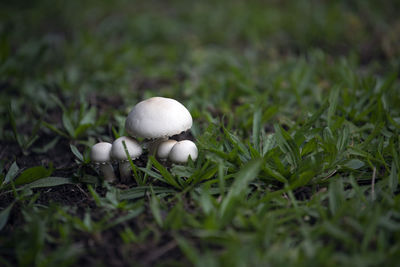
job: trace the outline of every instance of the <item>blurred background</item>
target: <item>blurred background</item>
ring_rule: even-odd
[[[226,115],[229,126],[246,129],[251,123],[251,115],[247,121],[234,121],[235,112],[252,112],[254,105],[269,109],[263,120],[281,114],[274,119],[291,126],[284,114],[301,114],[319,103],[333,85],[340,84],[351,86],[352,74],[346,70],[355,70],[361,75],[368,73],[380,74],[398,68],[400,52],[400,1],[375,1],[371,0],[349,1],[238,1],[123,1],[56,1],[44,0],[28,1],[2,0],[0,6],[0,137],[3,145],[16,139],[13,127],[24,135],[27,143],[37,121],[45,121],[44,133],[59,130],[72,139],[86,138],[88,132],[112,136],[111,123],[117,132],[123,133],[124,116],[137,101],[155,95],[173,97],[184,102],[200,122]],[[10,111],[15,118],[15,124],[9,121]]]

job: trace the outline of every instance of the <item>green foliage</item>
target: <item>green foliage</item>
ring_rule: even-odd
[[[396,266],[400,255],[400,200],[399,196],[400,144],[399,19],[397,2],[357,1],[223,1],[170,2],[140,1],[55,1],[42,0],[34,2],[6,1],[0,5],[0,266],[144,265],[251,266]],[[103,181],[89,157],[91,145],[99,141],[109,142],[125,134],[124,127],[126,114],[138,101],[156,95],[176,98],[189,108],[194,120],[191,132],[199,149],[199,158],[182,166],[160,161],[146,153],[137,161],[131,159],[132,179],[128,185],[112,184]]]

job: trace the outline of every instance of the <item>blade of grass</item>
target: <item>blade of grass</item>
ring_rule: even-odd
[[[13,162],[13,163],[10,167],[5,177],[3,184],[6,184],[13,180],[16,176],[19,170],[19,168],[16,162]]]
[[[178,189],[182,189],[182,186],[177,183],[177,182],[170,172],[162,165],[156,160],[154,156],[150,156],[149,158],[153,165],[160,173],[163,177],[167,183],[173,186]]]
[[[58,129],[58,128],[51,124],[44,121],[42,123],[44,126],[57,134],[62,136],[68,139],[70,139],[70,136],[62,131]]]
[[[8,107],[9,119],[11,125],[15,140],[16,140],[18,144],[21,149],[23,148],[23,142],[21,137],[18,132],[16,123],[13,111],[12,110],[11,102]]]
[[[262,163],[262,159],[255,159],[246,164],[236,175],[235,180],[230,188],[228,193],[222,202],[220,208],[219,212],[221,218],[226,218],[229,212],[231,212],[234,207],[237,198],[241,197],[245,197],[244,193],[248,187],[248,184],[257,177]]]
[[[36,166],[27,169],[22,172],[15,180],[15,185],[21,185],[34,182],[35,181],[51,175],[53,171],[53,169],[51,165],[47,170],[45,167],[41,166]]]
[[[84,162],[84,160],[83,156],[79,151],[76,146],[75,146],[71,144],[70,143],[70,148],[73,154],[82,162]]]
[[[15,202],[12,202],[7,208],[3,209],[0,213],[0,231],[4,228],[7,223],[9,216],[13,206],[14,206]]]
[[[150,188],[151,194],[150,205],[150,209],[157,224],[161,227],[163,226],[163,221],[162,219],[160,205],[159,200],[157,196],[154,192],[154,191],[151,186]]]
[[[339,94],[339,87],[334,87],[330,93],[329,98],[329,105],[327,117],[327,121],[328,127],[332,129],[333,123],[333,117],[335,114],[338,102]]]
[[[150,191],[150,186],[138,186],[140,187],[135,187],[130,189],[124,190],[121,191],[119,195],[119,200],[129,200],[141,198],[145,197],[146,193],[146,192]],[[174,189],[156,186],[152,186],[153,190],[154,193],[158,195],[159,194],[166,194],[166,193],[170,194],[177,193]]]
[[[286,156],[289,162],[294,168],[298,168],[301,159],[300,152],[299,148],[289,134],[277,124],[275,124],[274,127],[276,134],[275,134],[278,145]]]
[[[63,112],[62,116],[62,120],[64,128],[65,128],[68,133],[70,137],[75,138],[76,138],[75,133],[75,128],[70,118],[68,113],[67,112]]]
[[[122,141],[123,146],[128,160],[129,162],[134,175],[134,178],[138,186],[139,185],[143,185],[143,182],[141,178],[138,173],[137,169],[132,160],[126,145],[125,141]]]
[[[97,193],[93,188],[91,184],[88,184],[87,187],[89,191],[90,194],[98,207],[102,206],[101,205],[101,201],[100,197]]]
[[[259,109],[254,113],[253,118],[252,139],[253,144],[255,149],[259,152],[261,152],[260,135],[261,137],[261,109]]]

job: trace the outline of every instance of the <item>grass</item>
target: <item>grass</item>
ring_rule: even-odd
[[[34,3],[7,1],[0,4],[0,260],[1,266],[145,266],[149,265],[166,266],[396,266],[400,255],[400,200],[399,196],[400,146],[399,20],[397,14],[398,2],[348,1],[217,1],[182,2],[70,1],[65,3],[42,0]],[[186,165],[163,164],[146,155],[133,162],[135,173],[128,185],[106,183],[90,163],[89,148],[98,141],[112,141],[124,134],[124,121],[128,112],[138,101],[156,95],[179,99],[190,111],[194,120],[190,135],[199,147],[199,159]]]

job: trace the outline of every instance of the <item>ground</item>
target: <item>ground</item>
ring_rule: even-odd
[[[59,1],[40,0],[36,1],[1,1],[0,6],[0,265],[5,266],[280,266],[397,266],[400,255],[400,198],[399,194],[400,110],[400,25],[398,1],[216,1]],[[187,107],[193,116],[194,124],[190,131],[173,138],[194,140],[199,148],[199,159],[183,166],[159,161],[146,153],[133,162],[135,171],[127,184],[106,182],[89,158],[90,147],[98,141],[112,141],[124,134],[124,121],[131,108],[138,102],[152,96],[163,96],[177,99]]]

